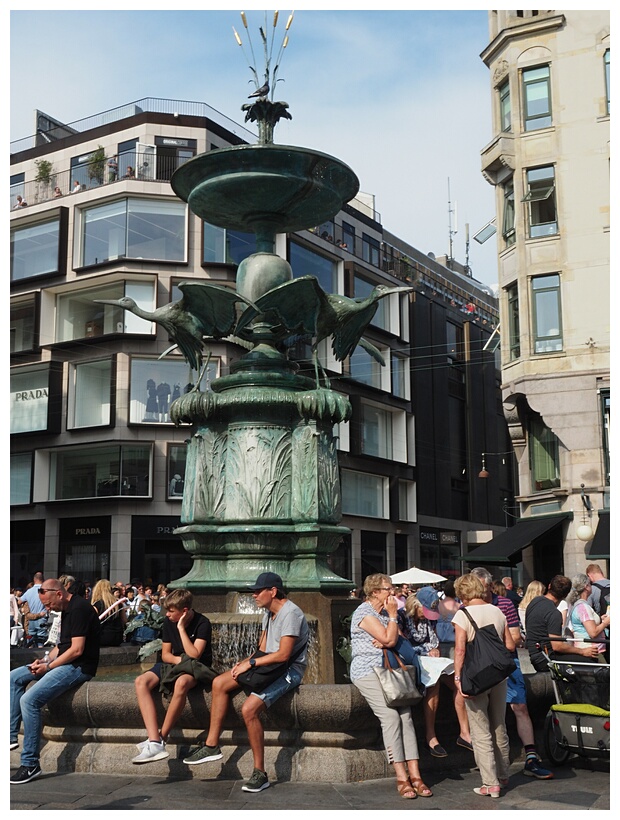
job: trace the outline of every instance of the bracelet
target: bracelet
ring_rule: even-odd
[[[456,682],[460,682],[461,679],[460,676],[456,675],[454,677],[454,681]]]
[[[389,618],[390,623],[391,622],[398,623],[398,619],[396,618]]]

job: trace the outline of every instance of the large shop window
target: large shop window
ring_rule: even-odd
[[[14,369],[10,376],[10,434],[27,433],[40,431],[55,432],[58,425],[57,415],[60,396],[61,365],[51,365],[22,367]]]
[[[84,267],[122,258],[185,262],[186,206],[180,202],[131,198],[127,198],[110,203],[82,210],[82,248],[80,264]]]
[[[38,341],[36,333],[37,297],[34,295],[12,300],[10,308],[10,353],[16,353],[33,350],[36,346]]]
[[[112,444],[83,448],[67,448],[61,451],[51,453],[50,466],[50,485],[49,500],[83,499],[116,496],[135,496],[146,497],[150,496],[150,485],[152,445]]]
[[[528,428],[528,437],[532,490],[534,492],[560,487],[560,469],[559,442],[557,437],[544,423],[540,416],[530,418]]]
[[[541,354],[561,351],[563,346],[561,314],[560,277],[557,273],[544,276],[533,277],[531,281],[532,295],[532,317],[534,349],[534,353]]]
[[[73,429],[77,428],[109,425],[111,420],[112,360],[106,359],[76,364],[73,368],[72,403],[72,412],[69,419],[68,427]]]
[[[256,237],[254,233],[244,232],[226,229],[203,222],[203,264],[216,263],[225,263],[237,265],[247,257],[256,252]]]
[[[10,458],[10,506],[17,505],[29,504],[31,500],[32,472],[32,453],[28,453],[12,454]]]
[[[183,495],[186,467],[187,445],[183,444],[179,445],[171,443],[168,447],[168,497],[171,498],[181,499]]]
[[[523,71],[522,77],[523,81],[523,114],[525,131],[530,131],[548,127],[552,125],[550,82],[550,70],[548,65]]]
[[[108,334],[131,333],[155,335],[155,324],[117,306],[97,304],[97,300],[118,300],[126,296],[132,298],[141,309],[152,311],[155,306],[155,286],[153,281],[125,281],[121,280],[101,287],[76,290],[58,295],[56,303],[57,320],[55,338],[55,342],[64,342],[77,339],[97,337]]]
[[[60,217],[40,223],[16,228],[11,230],[10,243],[10,277],[13,282],[33,277],[54,274],[60,272]]]
[[[334,293],[338,291],[337,274],[337,263],[291,240],[289,246],[289,261],[295,278],[311,275],[317,278],[322,289],[327,293]]]
[[[386,479],[380,476],[343,469],[341,473],[342,505],[343,514],[381,518],[387,518],[387,502],[385,488]]]
[[[194,388],[198,374],[179,355],[161,360],[152,358],[132,358],[131,365],[130,408],[129,422],[135,424],[171,423],[169,412],[170,405],[173,401]],[[219,360],[211,360],[201,383],[202,390],[209,389],[210,382],[216,378],[218,373]]]

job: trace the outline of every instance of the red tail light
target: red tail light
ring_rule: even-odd
[[[610,731],[610,722],[608,719],[603,725],[603,727],[606,731]]]

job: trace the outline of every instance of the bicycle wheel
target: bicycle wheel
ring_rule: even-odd
[[[557,766],[564,765],[570,756],[570,749],[566,748],[558,743],[554,729],[553,722],[553,713],[549,712],[546,717],[544,728],[544,742],[546,754],[550,762]]]

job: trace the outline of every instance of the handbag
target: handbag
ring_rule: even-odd
[[[390,667],[387,653],[387,649],[383,649],[385,667],[373,667],[374,671],[378,678],[382,688],[386,705],[392,708],[415,705],[421,701],[423,696],[417,684],[417,668],[413,666],[403,664],[399,657],[395,655],[399,667],[394,669]]]
[[[516,670],[516,664],[511,652],[507,649],[497,632],[496,628],[491,624],[480,628],[464,607],[463,612],[474,627],[475,633],[474,639],[467,644],[466,654],[461,673],[461,689],[464,695],[476,696],[483,693],[500,683]]]
[[[274,682],[284,674],[291,664],[290,662],[278,662],[270,664],[252,667],[245,672],[238,675],[236,679],[237,683],[248,696],[251,693],[260,694],[272,683]],[[267,653],[260,650],[256,650],[251,657],[257,658],[273,653]]]

